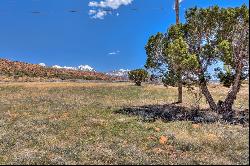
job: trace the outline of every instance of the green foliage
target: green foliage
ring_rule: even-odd
[[[227,65],[234,66],[232,54],[232,49],[230,43],[226,40],[224,40],[220,42],[218,46],[218,51],[219,51],[221,55],[220,59]]]
[[[230,66],[231,65],[225,65],[224,70],[224,71],[219,70],[218,75],[218,77],[220,81],[223,85],[224,86],[228,88],[230,88],[233,84],[236,76],[235,75],[235,74]],[[248,74],[244,73],[242,73],[241,76],[240,80],[242,81],[247,79],[246,78],[248,77]]]
[[[178,38],[173,41],[174,42],[169,43],[165,51],[166,51],[166,57],[168,64],[171,68],[171,69],[180,74],[184,73],[182,72],[184,71],[197,68],[199,64],[198,63],[196,56],[189,53],[189,47],[185,40],[181,37]]]
[[[147,61],[145,67],[148,69],[154,68],[153,69],[161,71],[162,75],[162,80],[165,86],[178,86],[178,83],[182,82],[184,85],[185,81],[184,73],[188,71],[198,70],[199,64],[196,54],[191,54],[189,50],[190,50],[189,46],[187,42],[187,24],[180,24],[176,25],[172,25],[165,34],[159,33],[155,36],[151,36],[146,46],[145,47],[147,55]]]
[[[204,74],[207,70],[209,66],[219,59],[218,56],[218,52],[216,52],[216,29],[217,31],[219,25],[217,20],[219,11],[219,7],[217,6],[213,6],[215,7],[205,8],[206,9],[198,8],[191,8],[186,11],[186,21],[187,19],[186,27],[187,33],[186,42],[188,43],[189,47],[189,53],[192,54],[197,57],[198,62],[198,66],[197,67],[201,70],[197,70],[197,68],[194,68],[194,72],[198,75],[204,75]]]
[[[245,51],[248,46],[248,35],[242,35],[242,31],[248,29],[249,15],[249,11],[245,5],[234,8],[220,8],[217,6],[212,7],[203,9],[201,8],[191,8],[186,11],[186,18],[187,22],[186,28],[187,36],[186,41],[189,46],[189,52],[196,55],[200,65],[200,70],[196,73],[200,78],[204,78],[209,66],[213,64],[216,61],[222,61],[225,65],[229,65],[232,69],[232,73],[236,73],[236,67],[243,61],[246,56],[238,57],[241,51]],[[227,72],[227,76],[223,76],[224,79],[229,79],[228,82],[233,82],[229,80],[233,78]],[[237,37],[241,35],[246,37],[243,38]],[[220,76],[222,79],[222,74]]]
[[[142,82],[145,82],[148,77],[148,75],[149,75],[147,71],[143,69],[139,69],[131,71],[127,74],[129,74],[129,79],[133,81],[134,81],[137,86],[141,86]]]
[[[174,69],[178,70],[182,70],[181,69],[183,66],[179,64],[188,56],[188,46],[187,44],[182,37],[176,38],[173,42],[169,43],[167,48],[166,49],[166,53],[168,61],[171,65],[172,66],[174,66]],[[175,63],[175,62],[179,62],[180,63]]]
[[[190,54],[189,50],[189,46],[185,39],[187,31],[186,26],[187,25],[179,24],[170,27],[166,36],[168,37],[167,43],[165,50],[166,62],[168,65],[168,71],[164,76],[163,81],[165,85],[176,86],[177,86],[179,81],[180,82],[184,83],[186,81],[184,75],[187,71],[190,71],[198,68],[199,64],[197,58],[194,54]]]
[[[183,67],[184,65],[183,70],[194,70],[196,71],[199,67],[199,63],[195,54],[188,54],[188,56],[183,59],[182,63]]]
[[[148,42],[145,47],[146,52],[147,56],[147,60],[146,63],[145,68],[149,69],[152,68],[160,68],[164,63],[164,54],[163,50],[165,46],[165,38],[164,34],[160,33],[157,33],[157,35],[154,35],[149,38]]]
[[[235,78],[233,74],[229,72],[223,73],[224,72],[220,72],[218,75],[218,76],[220,80],[220,81],[223,85],[224,86],[228,88],[230,88],[233,82],[234,78]]]
[[[162,80],[162,81],[164,85],[164,86],[168,87],[169,86],[177,87],[178,85],[177,79],[178,81],[179,79],[179,75],[172,70],[168,71],[167,71]]]
[[[197,66],[197,61],[193,55],[189,54],[188,50],[189,50],[188,46],[185,40],[186,32],[186,25],[182,24],[172,25],[165,34],[159,33],[155,36],[151,36],[146,46],[145,47],[147,55],[147,61],[145,67],[148,69],[152,69],[159,70],[163,77],[163,81],[166,86],[169,85],[174,86],[178,82],[182,81],[182,76],[183,70],[189,68],[193,68]],[[190,61],[194,61],[191,64]]]
[[[178,82],[184,83],[186,79],[193,81],[203,87],[203,93],[210,102],[208,103],[215,109],[216,105],[208,89],[206,84],[212,77],[208,69],[216,62],[218,61],[230,66],[231,70],[230,72],[221,72],[219,75],[220,80],[225,86],[229,87],[233,84],[236,84],[226,99],[230,104],[234,102],[230,99],[234,99],[238,91],[236,87],[239,87],[240,79],[242,80],[248,74],[249,60],[249,10],[245,4],[240,7],[230,8],[221,8],[217,6],[206,8],[191,8],[186,11],[186,23],[172,26],[168,29],[167,33],[163,35],[159,33],[148,41],[150,42],[146,47],[148,58],[146,67],[157,68],[159,67],[158,63],[154,63],[160,61],[162,66],[166,67],[163,81],[165,84],[174,85]],[[156,56],[162,48],[165,50],[160,55],[162,56]],[[162,40],[156,40],[158,35]]]
[[[241,7],[231,8],[224,8],[220,9],[220,13],[218,15],[218,20],[220,23],[220,27],[221,27],[218,31],[218,37],[220,41],[227,39],[228,40],[231,42],[234,38],[232,34],[234,34],[231,32],[236,32],[236,30],[237,30],[235,26],[240,24],[244,25],[248,25],[249,23],[249,10],[246,5],[242,5]]]
[[[185,28],[187,28],[185,24],[177,24],[179,25],[174,25],[170,26],[169,30],[168,28],[167,37],[169,42],[170,40],[170,42],[181,37],[181,38],[185,38],[187,31],[187,29]]]

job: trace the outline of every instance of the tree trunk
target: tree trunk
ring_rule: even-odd
[[[200,85],[202,92],[202,93],[205,97],[207,101],[208,102],[210,107],[213,111],[217,111],[217,107],[216,103],[215,103],[213,98],[211,94],[208,89],[207,84],[206,82],[202,82]]]
[[[221,111],[232,111],[232,108],[235,100],[236,100],[238,92],[239,92],[241,84],[241,79],[242,69],[243,65],[241,64],[240,63],[236,70],[236,75],[235,80],[232,87],[225,100],[223,104],[223,110]]]
[[[182,99],[183,94],[183,90],[182,77],[183,76],[179,75],[178,90],[178,103],[182,103],[183,101],[183,97]],[[179,18],[179,0],[175,0],[175,4],[176,18],[176,25],[178,25],[180,23]]]
[[[181,81],[179,81],[178,86],[178,103],[182,103],[183,101],[182,94],[183,96],[182,92],[183,94],[183,85]]]
[[[205,74],[202,68],[202,64],[199,58],[198,53],[197,56],[196,54],[197,58],[197,59],[199,63],[199,75],[198,73],[199,77],[199,83],[202,93],[205,97],[207,102],[208,102],[209,105],[211,110],[216,112],[218,111],[217,106],[207,86],[207,80],[205,78]],[[200,52],[201,50],[201,45],[200,43],[199,50]],[[201,40],[201,37],[200,38]]]
[[[136,86],[141,86],[143,84],[139,81],[137,81],[135,82]]]

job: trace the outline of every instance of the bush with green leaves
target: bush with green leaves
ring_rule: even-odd
[[[142,82],[145,82],[147,79],[149,75],[147,71],[143,69],[139,69],[131,71],[127,74],[129,74],[129,79],[134,82],[136,82],[134,83],[138,86],[141,86]]]
[[[217,77],[218,77],[221,84],[223,84],[224,87],[230,88],[234,83],[234,81],[236,77],[235,72],[233,72],[232,68],[229,66],[225,65],[224,68],[225,69],[218,68],[214,70],[217,72]],[[242,82],[247,79],[248,75],[249,74],[243,71],[241,74],[240,81]]]

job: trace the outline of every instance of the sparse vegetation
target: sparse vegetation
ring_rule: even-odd
[[[190,121],[180,121],[166,122],[159,119],[154,122],[145,122],[141,117],[115,113],[123,107],[170,104],[176,100],[176,95],[177,89],[170,87],[146,85],[140,88],[129,83],[8,83],[0,83],[0,164],[165,164],[242,164],[246,165],[249,164],[249,128],[238,125],[231,125],[220,123],[204,124],[194,124]],[[238,109],[248,109],[248,85],[243,85],[237,99],[234,107]],[[219,85],[209,85],[209,89],[214,96],[216,100],[222,99],[228,89]],[[184,94],[185,96],[183,104],[178,105],[192,108],[192,97],[184,88]],[[203,97],[200,104],[203,109],[208,107],[206,101]]]
[[[145,66],[147,70],[139,69],[128,72],[129,79],[134,82],[136,86],[129,82],[116,83],[112,81],[127,81],[127,70],[119,70],[123,73],[113,74],[95,72],[90,66],[91,70],[85,71],[84,66],[74,67],[45,67],[45,64],[37,65],[0,59],[0,164],[61,165],[95,165],[111,164],[162,165],[168,165],[172,164],[185,165],[249,165],[249,84],[247,79],[249,70],[249,8],[245,5],[232,8],[221,8],[217,6],[206,8],[190,8],[185,13],[185,23],[181,24],[179,20],[179,11],[180,0],[175,0],[176,20],[176,25],[171,25],[166,33],[159,33],[150,37],[146,47],[147,60]],[[97,2],[93,1],[87,6],[95,8],[89,11],[89,15],[102,19],[109,13],[104,9],[109,8],[115,11],[120,6],[129,5],[133,1],[114,1]],[[217,76],[221,84],[211,84],[212,74],[209,68],[218,62],[224,65],[225,69],[215,68]],[[162,79],[162,85],[151,85],[158,78]],[[107,54],[112,55],[120,54],[120,50]],[[48,83],[57,80],[57,83]],[[102,3],[113,3],[108,5]],[[143,87],[142,82],[146,82]],[[122,77],[125,72],[126,76]]]

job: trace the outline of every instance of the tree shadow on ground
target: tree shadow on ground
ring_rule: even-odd
[[[153,122],[158,119],[159,119],[165,122],[178,121],[190,121],[194,123],[213,123],[220,122],[232,124],[241,124],[245,126],[249,124],[249,112],[248,110],[242,111],[233,111],[225,113],[220,114],[207,109],[192,109],[187,107],[179,106],[175,104],[169,104],[167,105],[149,105],[137,107],[136,106],[132,107],[126,107],[116,111],[115,113],[119,114],[123,114],[133,116],[138,116],[145,122]]]

